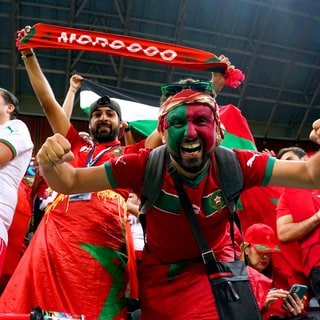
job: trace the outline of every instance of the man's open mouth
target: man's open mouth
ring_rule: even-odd
[[[191,154],[198,153],[201,151],[201,144],[198,142],[194,143],[182,143],[181,146],[181,150],[184,154],[185,153]]]

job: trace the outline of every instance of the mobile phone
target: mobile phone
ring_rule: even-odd
[[[300,300],[301,299],[302,299],[304,295],[308,289],[309,288],[305,285],[299,284],[293,284],[290,290],[289,289],[289,294],[293,296],[294,293],[296,293]],[[286,309],[283,303],[282,306],[282,307]],[[285,300],[286,301],[288,301],[290,303],[286,297]]]
[[[309,288],[305,285],[299,284],[294,284],[293,286],[292,284],[291,290],[290,288],[289,294],[293,295],[293,293],[296,293],[299,298],[302,299],[304,295],[308,289]]]

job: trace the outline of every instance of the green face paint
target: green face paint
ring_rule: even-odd
[[[181,142],[184,138],[186,136],[188,124],[187,121],[187,105],[182,105],[169,112],[168,116],[168,139],[167,143],[169,148],[174,156],[179,157],[180,155],[180,146]]]

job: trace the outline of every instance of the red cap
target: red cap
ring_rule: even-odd
[[[252,225],[247,229],[245,233],[244,240],[255,248],[257,252],[261,253],[274,252],[280,252],[280,249],[278,245],[278,241],[274,231],[272,228],[265,224],[259,223],[257,223]]]

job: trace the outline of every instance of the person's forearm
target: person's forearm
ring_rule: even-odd
[[[34,91],[42,107],[46,109],[47,101],[55,100],[55,96],[49,83],[43,73],[41,69],[35,54],[36,53],[30,54],[34,51],[28,50],[21,51],[21,52],[28,76]]]
[[[277,232],[279,240],[284,243],[287,243],[299,240],[307,235],[320,225],[320,211],[318,211],[310,217],[300,222],[295,222],[283,224],[279,223],[277,223]]]
[[[95,167],[81,168],[75,168],[65,162],[61,163],[55,163],[50,166],[47,164],[43,165],[43,161],[39,160],[39,164],[41,172],[45,179],[48,185],[54,190],[61,193],[66,194],[71,194],[84,193],[98,191],[108,189],[112,189],[108,179],[103,165]]]
[[[77,92],[81,86],[81,82],[83,79],[83,77],[77,74],[71,75],[69,87],[63,104],[62,108],[64,111],[69,120],[70,120],[72,113],[74,105],[75,96]]]
[[[305,162],[309,174],[314,182],[314,185],[313,189],[319,189],[320,187],[320,151],[317,152]]]
[[[103,165],[95,167],[83,168],[74,168],[67,163],[75,159],[71,149],[71,144],[62,134],[56,134],[48,138],[42,146],[37,154],[37,162],[39,165],[40,174],[43,175],[48,185],[54,190],[61,193],[68,194],[80,193],[97,191],[112,188],[107,176],[105,169]]]
[[[160,135],[157,129],[155,129],[146,139],[145,144],[145,148],[155,148],[162,145],[163,143]]]
[[[67,117],[65,112],[62,109],[60,105],[56,100],[54,93],[47,79],[43,73],[37,60],[35,54],[30,55],[32,51],[29,49],[21,52],[25,65],[31,84],[41,106],[46,115],[52,129],[54,133],[60,133],[65,136],[69,130],[70,124],[69,118]]]
[[[70,119],[72,114],[74,103],[75,95],[77,91],[78,90],[71,88],[73,87],[69,87],[69,88],[62,106],[62,108],[66,114],[68,118],[69,119]]]
[[[224,75],[221,73],[212,73],[212,77],[211,79],[213,87],[216,96],[217,95],[218,95],[225,85],[225,80],[226,82]]]
[[[124,134],[123,133],[125,145],[129,145],[137,143],[136,142],[134,137],[129,123],[128,122],[124,122],[123,124],[123,128]]]
[[[60,193],[66,194],[75,193],[78,191],[73,192],[74,181],[75,177],[75,169],[65,162],[61,164],[57,164],[50,166],[44,166],[41,164],[39,165],[41,174],[45,179],[48,185],[54,190]]]

